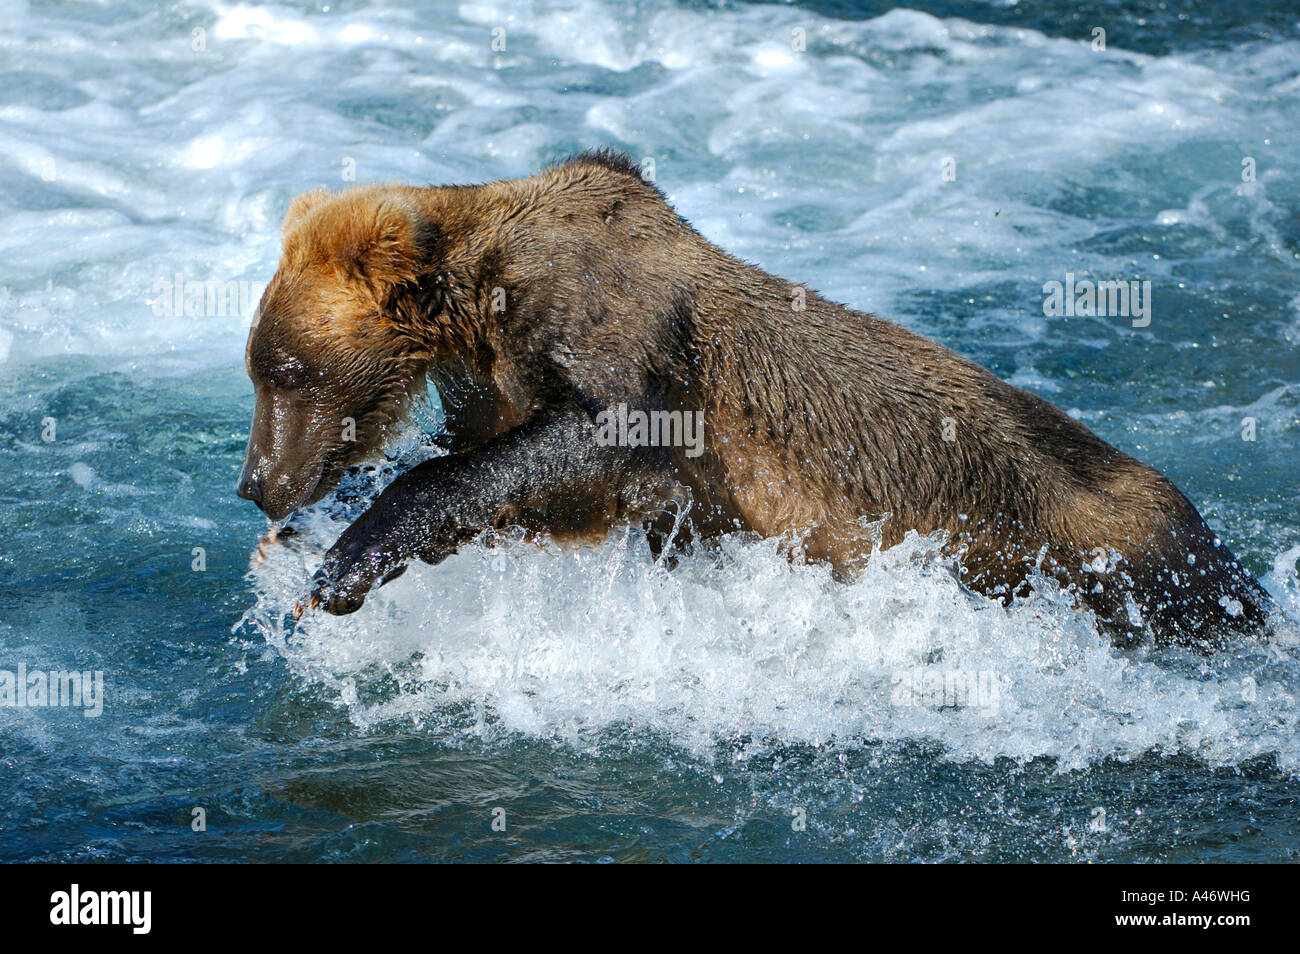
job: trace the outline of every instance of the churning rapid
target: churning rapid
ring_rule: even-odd
[[[1105,40],[1049,11],[966,2],[866,17],[847,4],[588,3],[276,6],[216,3],[15,8],[1,50],[0,454],[11,480],[0,498],[0,669],[102,671],[103,712],[0,705],[0,858],[41,860],[158,857],[302,860],[494,859],[1285,860],[1295,851],[1294,799],[1300,794],[1300,494],[1300,300],[1293,281],[1300,244],[1300,35],[1283,14],[1214,10],[1215,21],[1139,20],[1103,2]],[[293,545],[248,563],[266,522],[233,494],[253,399],[241,362],[251,312],[278,259],[280,214],[295,193],[361,181],[451,184],[527,174],[579,148],[605,144],[629,151],[708,240],[766,269],[930,336],[1070,412],[1112,444],[1167,473],[1270,591],[1280,610],[1278,637],[1206,658],[1182,650],[1120,653],[1048,582],[1009,609],[960,588],[934,539],[912,535],[846,584],[819,565],[792,565],[776,543],[738,536],[665,566],[632,530],[571,552],[508,538],[408,571],[347,618],[289,615],[331,540],[397,468],[436,452],[437,400],[392,448],[393,461],[311,508]],[[1144,314],[1053,309],[1051,283],[1134,281]],[[498,804],[513,821],[494,841],[483,833]],[[190,832],[192,807],[206,807],[209,833]]]

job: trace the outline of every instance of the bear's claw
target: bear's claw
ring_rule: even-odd
[[[347,615],[359,610],[365,601],[365,595],[344,592],[325,595],[319,588],[308,599],[297,602],[293,610],[293,619],[298,620],[310,609],[322,608],[332,615]]]
[[[316,608],[320,603],[320,598],[313,594],[308,600],[301,600],[295,604],[292,614],[295,621],[299,620],[307,610]]]
[[[271,548],[278,545],[286,545],[286,537],[289,545],[293,543],[292,538],[298,531],[290,524],[279,525],[271,521],[266,532],[260,539],[257,548],[250,557],[251,566],[259,566],[265,563],[269,557]]]

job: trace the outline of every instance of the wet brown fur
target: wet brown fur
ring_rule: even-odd
[[[1130,603],[1158,637],[1214,646],[1226,632],[1260,628],[1268,600],[1177,489],[1163,475],[1112,447],[1046,401],[1005,383],[974,363],[904,328],[805,292],[798,311],[799,287],[726,254],[690,228],[626,158],[603,152],[583,155],[530,178],[459,187],[368,186],[299,196],[285,215],[283,257],[249,341],[249,370],[259,392],[244,481],[259,480],[263,507],[276,518],[330,491],[345,468],[371,454],[429,374],[447,405],[454,454],[467,454],[557,406],[573,404],[591,414],[624,401],[634,407],[704,411],[705,453],[691,459],[678,447],[630,485],[593,479],[567,503],[502,501],[496,524],[512,516],[564,537],[597,537],[607,525],[655,511],[665,498],[689,490],[694,533],[707,537],[732,529],[799,538],[808,555],[852,572],[872,546],[863,523],[884,518],[883,544],[896,544],[908,530],[947,532],[973,589],[1006,597],[1022,588],[1032,567],[1072,585],[1120,639],[1131,636]],[[302,382],[270,383],[280,353],[304,364]],[[1122,565],[1091,572],[1085,562],[1114,550]],[[358,422],[355,443],[332,436],[343,416]],[[1240,600],[1242,615],[1225,614],[1221,599]]]

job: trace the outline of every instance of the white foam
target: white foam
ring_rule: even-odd
[[[655,158],[657,179],[705,234],[733,252],[852,304],[899,317],[898,299],[916,291],[1010,282],[1032,290],[1076,263],[1079,245],[1110,225],[1049,207],[1074,182],[1103,184],[1156,143],[1179,157],[1170,176],[1149,178],[1162,209],[1139,217],[1156,228],[1244,229],[1282,259],[1289,249],[1271,193],[1287,184],[1272,144],[1256,145],[1260,179],[1245,185],[1215,165],[1199,166],[1202,142],[1247,143],[1264,122],[1281,142],[1296,128],[1295,112],[1250,92],[1293,100],[1294,42],[1152,57],[1114,47],[1099,54],[1087,42],[897,10],[868,21],[837,21],[799,8],[748,4],[725,14],[655,1],[632,8],[599,0],[551,4],[468,3],[438,12],[362,6],[346,14],[213,2],[190,5],[184,17],[117,28],[71,19],[22,17],[7,51],[15,65],[89,101],[57,110],[20,103],[0,107],[0,168],[14,184],[0,240],[17,241],[23,254],[0,257],[0,319],[10,363],[54,354],[157,353],[241,339],[245,329],[238,320],[158,321],[148,311],[154,283],[179,271],[194,279],[267,282],[277,261],[277,219],[292,194],[315,185],[343,186],[345,160],[353,160],[358,181],[448,182],[524,174],[577,147],[617,140],[640,158]],[[1137,267],[1127,255],[1094,251],[1087,267],[1127,274]],[[1034,321],[1034,295],[1001,306]],[[1165,275],[1169,264],[1143,260],[1142,276]],[[957,183],[943,180],[940,166],[955,158]],[[204,24],[203,50],[195,50],[191,24]],[[497,28],[504,29],[505,51],[491,48]],[[794,30],[803,30],[807,51],[794,48]]]
[[[362,728],[406,720],[447,734],[508,732],[559,740],[579,748],[598,747],[604,734],[624,728],[659,734],[698,755],[739,736],[777,744],[933,739],[956,761],[1053,757],[1061,770],[1080,768],[1105,758],[1129,759],[1150,751],[1189,753],[1216,765],[1232,765],[1271,751],[1285,771],[1300,771],[1300,746],[1293,683],[1300,639],[1291,627],[1269,646],[1253,644],[1209,660],[1173,651],[1152,658],[1117,651],[1051,587],[1011,610],[962,590],[937,554],[937,541],[915,537],[875,557],[864,576],[849,584],[834,581],[824,566],[792,565],[775,542],[728,538],[717,555],[695,554],[670,571],[652,560],[639,533],[618,531],[603,547],[567,551],[516,541],[501,547],[472,546],[436,567],[420,565],[373,593],[361,611],[343,619],[310,612],[294,627],[285,618],[338,525],[319,513],[295,552],[278,547],[252,577],[259,602],[246,618],[303,679],[318,685]],[[1272,585],[1295,603],[1294,554],[1281,558]],[[465,712],[480,714],[467,729]]]

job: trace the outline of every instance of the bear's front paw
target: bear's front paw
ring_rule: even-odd
[[[306,609],[320,607],[334,615],[345,615],[360,609],[368,592],[382,579],[386,581],[401,573],[401,567],[394,569],[390,555],[382,549],[355,547],[350,541],[340,540],[328,553],[323,564],[313,577],[311,593],[308,599],[295,607],[294,618],[300,618]]]

